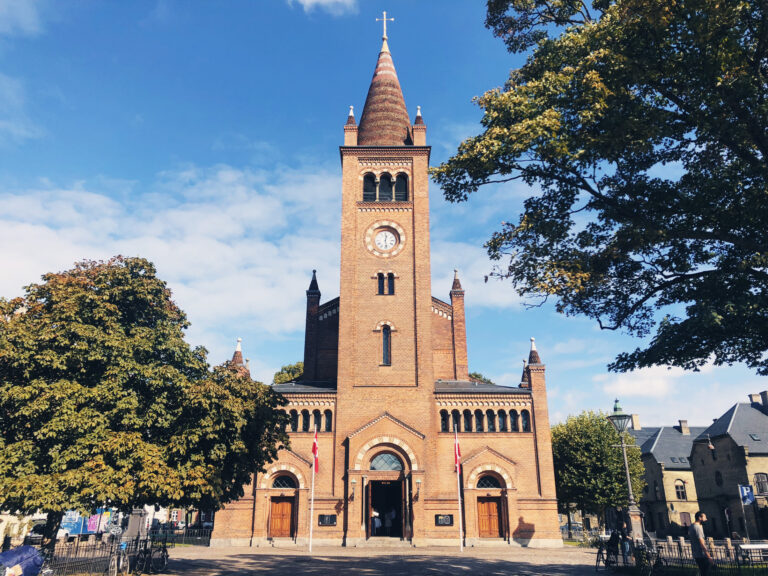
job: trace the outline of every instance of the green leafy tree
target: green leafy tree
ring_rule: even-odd
[[[552,445],[556,487],[560,511],[564,513],[576,509],[595,514],[603,521],[605,509],[610,506],[623,507],[628,506],[628,491],[619,435],[604,414],[588,411],[568,418],[566,422],[552,426]],[[635,445],[634,438],[626,434],[627,454],[633,491],[637,498],[645,487],[644,472],[640,451]]]
[[[478,372],[470,372],[469,375],[470,380],[493,385],[494,383],[492,380],[486,377],[482,374]]]
[[[215,509],[240,496],[253,473],[275,458],[278,449],[287,442],[284,415],[276,408],[285,402],[268,387],[252,381],[245,372],[228,364],[209,369],[204,348],[191,348],[182,337],[189,323],[151,263],[143,259],[118,257],[105,262],[86,261],[65,272],[45,275],[42,283],[26,286],[24,297],[0,300],[0,508],[29,514],[37,510],[48,512],[47,537],[55,534],[64,511],[72,509],[87,513],[104,504],[126,510],[145,504]]]
[[[662,363],[695,370],[712,358],[716,364],[743,362],[761,374],[768,374],[768,332],[765,328],[768,305],[768,161],[768,3],[755,1],[673,0],[489,0],[487,24],[513,53],[533,49],[523,67],[512,71],[504,88],[489,91],[476,100],[484,112],[481,133],[462,142],[455,156],[431,172],[449,200],[462,202],[484,185],[519,180],[537,189],[515,222],[504,223],[485,245],[492,259],[499,261],[492,274],[509,280],[531,304],[554,298],[558,312],[595,318],[601,328],[652,337],[643,348],[620,354],[610,368],[619,372]]]
[[[302,360],[296,363],[282,366],[280,370],[274,375],[273,382],[275,384],[282,384],[300,379],[304,371],[304,364]]]

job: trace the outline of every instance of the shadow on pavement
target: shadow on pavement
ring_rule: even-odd
[[[459,575],[464,574],[468,576],[489,575],[508,576],[512,575],[583,576],[594,573],[594,567],[582,565],[542,564],[533,565],[525,562],[468,557],[401,555],[363,557],[294,556],[263,554],[242,554],[217,558],[195,559],[172,559],[166,573],[171,574],[218,576],[238,575],[257,572],[268,574],[272,576],[344,576],[351,575],[374,576]]]

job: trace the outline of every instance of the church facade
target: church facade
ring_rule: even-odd
[[[340,150],[342,173],[341,261],[340,296],[323,303],[315,272],[307,291],[304,373],[299,381],[274,386],[288,401],[290,446],[245,488],[246,495],[217,513],[211,544],[254,546],[307,541],[311,527],[315,544],[357,546],[388,539],[415,545],[458,545],[460,534],[466,544],[562,546],[558,523],[544,367],[533,341],[519,387],[505,387],[469,380],[463,291],[457,274],[445,301],[432,296],[430,260],[428,172],[430,153],[420,109],[411,124],[385,35],[359,125],[350,109]],[[315,429],[319,448],[312,514],[310,499]],[[453,456],[456,430],[462,455],[458,479]]]

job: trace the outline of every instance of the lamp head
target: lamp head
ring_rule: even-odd
[[[626,431],[631,420],[631,415],[624,413],[619,403],[619,399],[615,399],[613,413],[607,417],[619,434],[621,434]]]

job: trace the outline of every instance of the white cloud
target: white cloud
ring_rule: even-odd
[[[305,12],[309,12],[315,9],[320,9],[325,10],[334,15],[341,15],[347,13],[353,13],[357,11],[357,0],[288,0],[288,3],[292,5],[295,1],[303,7]]]
[[[678,379],[685,375],[685,371],[679,368],[669,368],[662,366],[656,366],[618,374],[598,374],[592,379],[597,383],[602,384],[603,392],[621,397],[646,396],[664,397],[671,391],[672,387]]]
[[[460,280],[465,291],[465,301],[467,309],[484,307],[493,308],[514,308],[519,307],[521,300],[509,282],[490,279],[486,282],[484,277],[489,273],[491,265],[483,246],[473,244],[437,240],[432,243],[431,263],[433,283],[432,287],[433,295],[443,300],[448,299],[453,280],[453,270],[458,268]]]
[[[29,119],[26,112],[26,98],[23,83],[17,79],[0,73],[0,145],[38,137],[42,136],[42,130]]]
[[[39,13],[39,6],[40,2],[36,0],[0,0],[0,35],[34,35],[40,33],[42,29]]]

